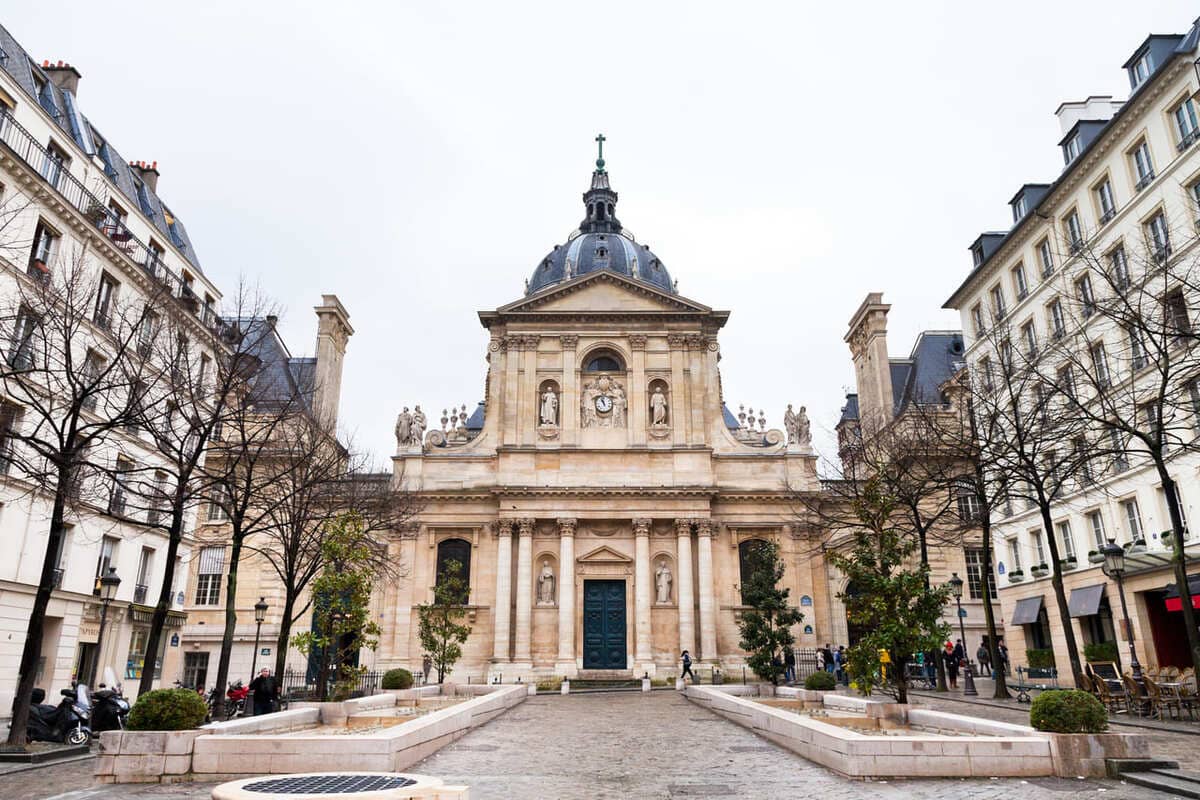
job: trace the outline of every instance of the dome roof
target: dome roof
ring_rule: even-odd
[[[527,284],[526,295],[537,292],[548,286],[594,271],[607,270],[646,282],[668,293],[676,293],[672,279],[660,259],[625,230],[616,216],[617,193],[611,189],[601,149],[589,190],[584,193],[585,218],[564,244],[555,246],[539,263]],[[604,139],[602,135],[596,138],[602,148]]]

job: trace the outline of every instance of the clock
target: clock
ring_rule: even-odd
[[[600,395],[595,398],[595,407],[599,413],[608,413],[612,408],[612,399],[605,395]]]

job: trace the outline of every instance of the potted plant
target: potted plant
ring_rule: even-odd
[[[1063,570],[1067,570],[1074,569],[1077,564],[1077,558],[1073,554],[1060,559],[1060,565]]]
[[[87,208],[86,215],[89,220],[94,224],[98,225],[104,221],[108,214],[108,210],[101,204],[97,201],[92,201]]]
[[[1146,543],[1144,538],[1140,538],[1129,543],[1125,543],[1124,547],[1128,554],[1136,554],[1146,552]]]
[[[1008,575],[1010,583],[1016,583],[1020,582],[1024,580],[1024,572],[1020,569],[1016,569],[1009,572]]]
[[[1046,563],[1041,563],[1032,567],[1031,568],[1031,574],[1035,579],[1044,577],[1051,571]]]
[[[1097,564],[1103,563],[1105,557],[1097,550],[1090,550],[1088,553],[1088,563]]]

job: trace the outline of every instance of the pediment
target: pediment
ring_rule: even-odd
[[[607,546],[601,546],[576,559],[578,563],[632,563],[633,559]]]
[[[707,314],[713,310],[705,305],[663,291],[645,282],[615,273],[601,270],[589,273],[553,286],[535,294],[497,309],[497,314],[530,313],[628,313],[683,312]]]

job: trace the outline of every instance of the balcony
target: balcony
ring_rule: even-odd
[[[187,305],[184,291],[187,287],[181,276],[168,269],[162,262],[161,254],[138,239],[108,207],[106,187],[98,186],[101,196],[88,189],[64,167],[47,171],[46,165],[54,161],[53,155],[34,138],[12,115],[7,109],[0,108],[0,141],[22,162],[32,171],[42,177],[61,197],[65,202],[83,215],[111,241],[115,247],[162,285],[173,298]],[[201,320],[217,337],[228,334],[228,326],[214,314]],[[191,311],[200,318],[198,303]]]
[[[1152,170],[1140,178],[1135,185],[1135,191],[1140,192],[1150,184],[1156,178],[1155,174]]]
[[[65,571],[61,568],[53,569],[52,576],[52,589],[57,590],[62,589],[62,585]]]
[[[144,584],[136,584],[134,590],[133,603],[141,605],[145,605],[149,587]]]
[[[1099,219],[1099,224],[1103,225],[1115,218],[1116,214],[1116,208],[1111,208],[1103,212]]]
[[[1177,145],[1177,151],[1181,153],[1191,147],[1196,141],[1200,140],[1200,128],[1196,128],[1185,134],[1181,139]]]

